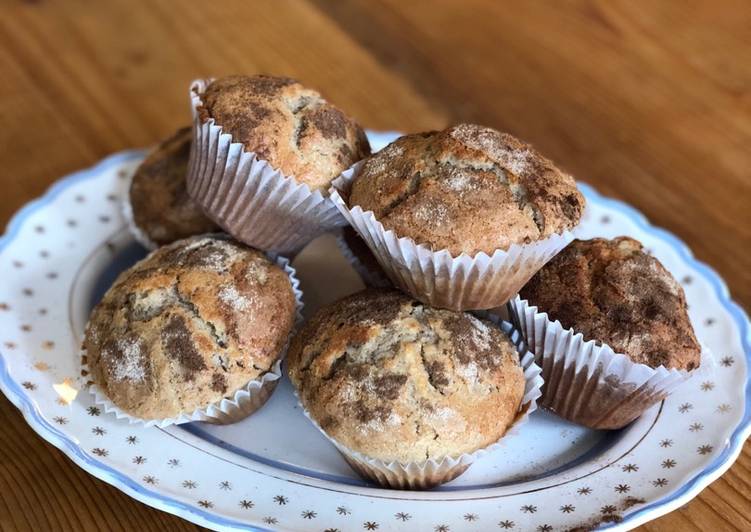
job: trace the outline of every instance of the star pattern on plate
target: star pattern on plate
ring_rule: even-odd
[[[171,459],[167,461],[169,467],[170,466],[172,468],[178,467],[180,466],[180,462],[178,459],[174,458]]]
[[[159,482],[158,481],[154,476],[150,475],[143,476],[143,480],[146,484],[155,485]]]
[[[667,448],[672,446],[674,442],[673,441],[672,439],[664,439],[659,442],[660,447]]]
[[[666,469],[670,469],[676,466],[677,462],[673,459],[667,459],[662,461],[661,466],[661,467]]]
[[[601,515],[602,514],[612,514],[616,512],[617,512],[617,507],[613,505],[606,505],[600,508]]]
[[[214,506],[212,502],[208,500],[199,500],[198,503],[202,508],[209,509],[213,508]]]
[[[263,518],[263,522],[267,524],[273,525],[278,523],[278,521],[276,518],[269,516]]]
[[[444,524],[439,524],[434,527],[434,532],[450,532],[450,528],[448,525]]]
[[[472,513],[465,513],[463,517],[465,521],[472,522],[473,522],[479,519],[479,515]]]
[[[663,487],[667,485],[668,484],[668,480],[664,478],[659,478],[652,481],[653,486],[658,487]]]
[[[286,505],[288,501],[288,498],[282,495],[275,495],[273,499],[277,504],[282,505]]]
[[[239,502],[239,504],[240,508],[245,509],[250,509],[254,507],[254,503],[250,500],[244,499]]]
[[[301,512],[301,517],[309,520],[314,519],[317,517],[317,513],[314,511],[310,510],[306,510]]]
[[[132,459],[132,463],[139,465],[143,464],[148,460],[144,457],[139,455],[137,456],[136,456]]]
[[[101,414],[101,410],[98,407],[94,406],[88,406],[87,411],[88,415],[93,416],[98,416]]]
[[[125,438],[126,442],[130,445],[133,445],[137,444],[138,440],[138,438],[134,435],[130,435]]]
[[[575,506],[574,506],[570,504],[562,505],[559,509],[560,512],[565,513],[571,513],[575,511]]]
[[[577,490],[577,494],[582,495],[588,495],[592,493],[592,489],[590,487],[586,486],[578,489]]]
[[[231,484],[229,481],[225,480],[226,481],[221,481],[219,484],[219,488],[222,490],[226,491],[230,491],[232,489]]]
[[[91,431],[94,435],[101,436],[105,435],[107,433],[106,429],[103,428],[99,426],[96,426],[91,429]]]
[[[547,524],[540,524],[536,529],[537,532],[552,532],[553,528],[551,525]]]
[[[716,409],[716,413],[724,414],[730,412],[732,408],[730,404],[725,403],[721,403]]]
[[[411,519],[411,515],[408,513],[403,512],[399,512],[395,514],[395,518],[404,522],[409,521],[407,520]]]
[[[697,422],[693,423],[689,426],[689,431],[693,432],[697,432],[702,431],[704,427],[702,423]]]
[[[693,407],[694,406],[690,403],[684,403],[679,406],[678,411],[681,413],[686,413],[690,411]]]
[[[701,455],[705,455],[710,454],[713,450],[713,446],[706,444],[705,445],[699,446],[697,449],[697,453]]]
[[[515,524],[515,522],[510,520],[503,520],[498,523],[498,526],[503,529],[509,529],[514,528]]]
[[[198,485],[195,481],[191,480],[186,480],[182,482],[182,487],[191,490],[197,488],[197,484]]]
[[[62,416],[56,416],[52,418],[54,422],[60,425],[64,425],[68,423],[68,419]]]
[[[630,463],[622,466],[622,471],[628,473],[635,472],[639,470],[639,467],[635,464]]]
[[[37,385],[29,381],[25,381],[21,383],[23,387],[28,390],[33,391],[37,389]]]
[[[621,494],[626,493],[630,491],[630,486],[626,484],[619,484],[614,487],[614,491]]]
[[[714,382],[710,381],[705,381],[701,383],[700,388],[703,391],[707,392],[713,390],[715,386]]]
[[[97,447],[92,449],[92,453],[97,456],[102,457],[107,457],[109,453],[106,449]]]
[[[376,522],[371,521],[367,521],[363,523],[363,528],[366,530],[376,530],[379,528],[379,524]]]
[[[337,514],[342,515],[346,515],[344,516],[351,514],[351,511],[347,508],[343,506],[340,506],[336,508],[336,510]]]
[[[524,513],[534,513],[537,511],[537,507],[534,505],[524,505],[519,509]]]
[[[734,363],[734,357],[730,356],[725,356],[720,360],[720,364],[724,367],[729,367],[733,365]]]

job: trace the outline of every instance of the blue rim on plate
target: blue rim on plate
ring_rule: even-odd
[[[96,477],[109,483],[141,502],[209,527],[229,527],[255,531],[266,531],[267,529],[224,518],[143,487],[124,474],[84,453],[74,441],[48,423],[29,398],[10,377],[4,356],[0,351],[0,388],[13,404],[20,409],[29,425],[43,438],[61,450],[77,464]],[[686,503],[727,470],[738,456],[746,439],[751,435],[751,378],[748,378],[745,390],[744,415],[721,453],[702,471],[686,482],[675,492],[624,516],[620,523],[605,525],[600,529],[631,528],[667,513]],[[728,311],[739,327],[744,356],[751,367],[751,325],[745,311],[731,299],[727,285],[713,269],[694,258],[688,246],[667,230],[651,225],[643,214],[623,202],[602,196],[590,186],[580,183],[580,188],[588,199],[604,204],[622,213],[642,229],[663,239],[689,264],[710,282],[723,306]],[[43,196],[28,203],[13,216],[0,240],[0,252],[14,240],[26,219],[33,213],[50,202],[71,185],[94,177],[112,167],[131,161],[144,155],[144,150],[129,150],[109,156],[90,168],[68,175],[52,185]]]

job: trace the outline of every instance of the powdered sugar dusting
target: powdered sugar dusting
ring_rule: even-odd
[[[414,216],[417,221],[423,223],[428,223],[440,225],[444,224],[447,222],[449,214],[447,207],[440,203],[424,203],[417,208],[414,213]]]
[[[221,301],[228,305],[236,311],[245,311],[251,308],[253,303],[252,299],[242,294],[240,294],[236,287],[230,285],[222,288],[218,294]]]
[[[503,134],[493,129],[465,124],[452,128],[451,135],[462,143],[471,148],[485,153],[500,164],[507,170],[516,175],[523,175],[531,169],[531,160],[535,156],[528,147],[517,149],[507,145],[503,138]]]
[[[478,349],[483,351],[489,349],[491,345],[491,340],[492,340],[490,331],[487,325],[480,320],[473,316],[467,315],[472,325],[471,333],[471,341]]]
[[[112,375],[113,380],[119,382],[126,380],[135,381],[143,381],[145,376],[145,370],[142,361],[143,356],[139,345],[136,341],[119,339],[116,343],[115,349],[121,356],[117,357],[112,355],[111,359],[113,360]]]

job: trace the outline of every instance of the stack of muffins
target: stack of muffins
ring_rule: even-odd
[[[91,314],[83,345],[83,365],[97,400],[109,411],[134,423],[166,425],[192,421],[232,423],[261,408],[279,381],[283,357],[304,412],[359,474],[385,487],[423,489],[451,480],[523,422],[538,402],[567,419],[594,428],[622,428],[667,394],[699,365],[700,349],[687,316],[685,296],[670,274],[633,239],[572,241],[586,204],[574,180],[529,145],[490,128],[464,123],[442,131],[405,135],[373,156],[362,128],[343,112],[295,80],[268,76],[234,76],[194,82],[189,88],[194,122],[157,147],[136,170],[124,210],[134,236],[153,252],[120,276]],[[369,288],[323,307],[296,333],[303,296],[289,260],[318,235],[337,231],[339,247]],[[507,309],[512,322],[502,321],[493,309]]]

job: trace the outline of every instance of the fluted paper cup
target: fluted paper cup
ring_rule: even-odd
[[[282,376],[281,364],[294,331],[302,322],[303,296],[295,270],[284,257],[275,257],[272,254],[271,259],[286,272],[292,285],[296,303],[295,316],[295,325],[277,359],[268,371],[237,390],[233,394],[207,406],[190,412],[184,412],[174,417],[161,419],[145,419],[136,417],[122,410],[109,399],[104,391],[94,382],[89,380],[88,385],[89,391],[93,394],[95,404],[100,405],[106,413],[114,414],[118,419],[125,419],[131,424],[139,424],[147,427],[156,426],[163,428],[168,426],[199,421],[217,424],[229,424],[248,417],[266,403]],[[82,374],[87,379],[91,374],[87,362],[85,349],[81,352]]]
[[[211,118],[203,123],[197,109],[202,105],[201,95],[212,80],[196,80],[191,84],[190,93],[193,118],[193,137],[186,181],[188,192],[211,219],[236,239],[258,249],[293,255],[314,238],[347,224],[329,197],[290,176],[285,175],[253,152],[246,151],[243,144],[232,140],[232,136]]]
[[[585,341],[583,335],[570,328],[566,330],[558,320],[553,321],[535,306],[517,296],[507,304],[516,326],[522,333],[530,351],[535,354],[535,360],[542,368],[544,383],[540,404],[567,420],[595,429],[616,429],[624,427],[653,405],[664,399],[680,384],[699,371],[704,373],[712,370],[712,354],[703,344],[700,368],[690,371],[671,369],[661,366],[654,368],[634,362],[627,356],[616,352],[609,346],[593,340]]]
[[[377,263],[374,256],[371,261],[362,260],[358,253],[349,246],[343,231],[337,237],[336,242],[340,251],[362,280],[366,287],[381,288],[390,288],[393,286],[391,282]],[[363,242],[366,252],[371,253],[367,245]]]
[[[345,446],[330,437],[310,415],[303,405],[302,409],[306,416],[337,449],[350,466],[362,477],[387,488],[398,489],[425,490],[450,481],[462,474],[476,460],[501,446],[503,438],[518,432],[520,426],[526,422],[529,416],[537,407],[537,401],[540,396],[543,383],[540,368],[535,364],[534,354],[528,351],[520,333],[509,322],[500,322],[492,316],[486,316],[495,321],[509,337],[516,347],[520,355],[520,363],[523,369],[525,381],[525,390],[516,416],[502,437],[494,443],[471,453],[464,453],[454,457],[448,456],[438,459],[429,459],[424,461],[403,463],[397,461],[389,462],[369,457]],[[299,401],[299,394],[294,390],[296,395]]]
[[[363,163],[359,162],[345,172],[331,184],[330,197],[343,216],[355,229],[367,244],[388,276],[395,285],[422,302],[435,307],[457,310],[484,310],[504,305],[544,265],[573,239],[572,231],[566,231],[529,244],[513,244],[506,250],[497,250],[490,255],[482,252],[472,256],[463,253],[455,258],[446,249],[435,251],[425,244],[418,244],[410,237],[400,237],[392,230],[386,230],[371,211],[365,211],[359,206],[349,206],[348,202],[351,185]]]

